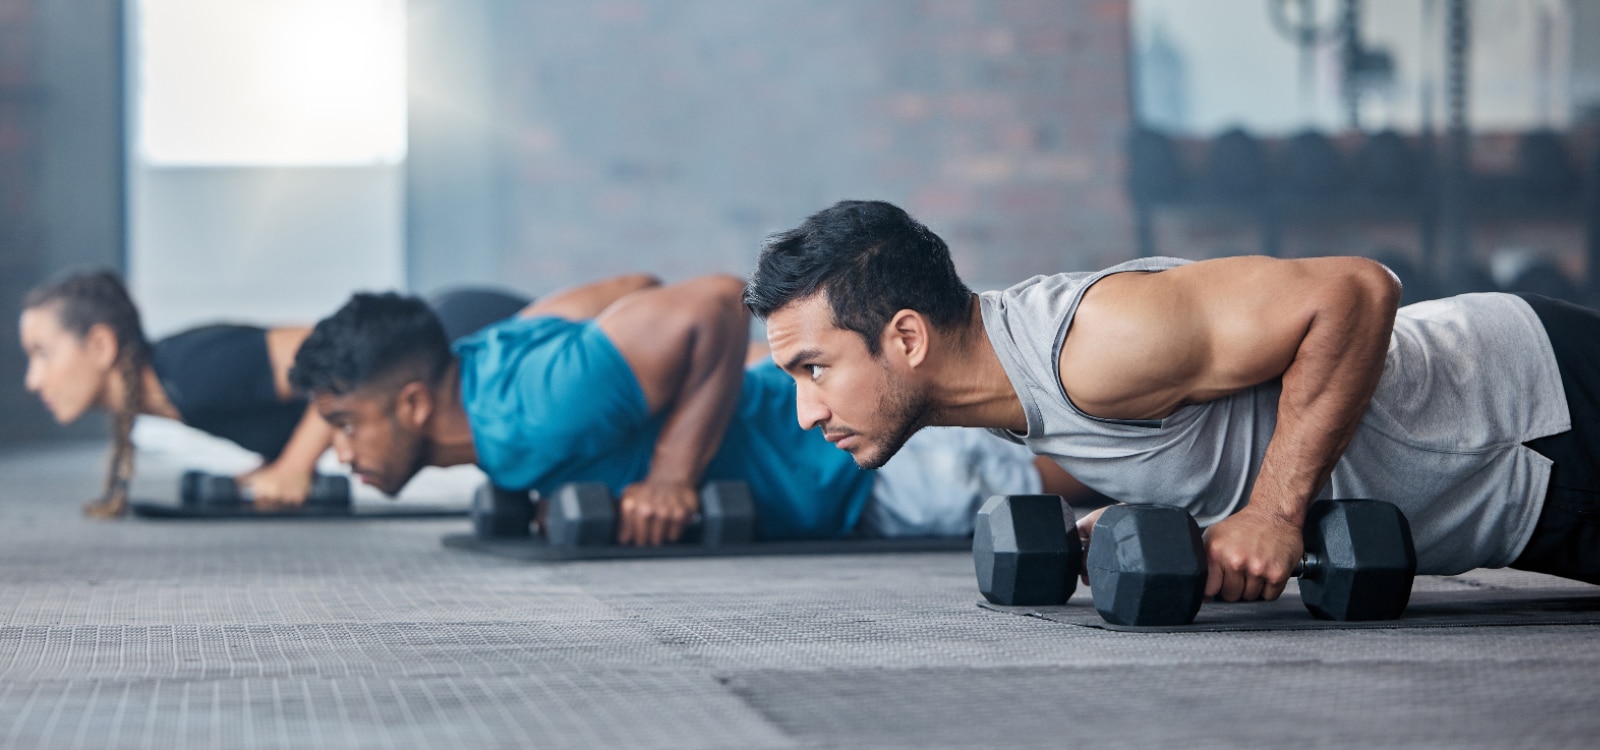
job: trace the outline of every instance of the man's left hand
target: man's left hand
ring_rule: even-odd
[[[1247,508],[1211,526],[1204,534],[1209,562],[1209,570],[1205,592],[1207,596],[1228,601],[1274,600],[1280,596],[1303,553],[1302,530],[1293,523],[1272,513],[1253,512]]]
[[[677,540],[688,523],[699,510],[696,488],[688,482],[647,480],[625,487],[619,503],[619,543],[624,545],[655,546]]]

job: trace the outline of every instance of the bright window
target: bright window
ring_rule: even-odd
[[[147,164],[157,166],[266,166],[394,164],[403,159],[406,148],[405,0],[137,0],[135,22],[138,156]]]

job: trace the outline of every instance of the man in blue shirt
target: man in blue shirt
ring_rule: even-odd
[[[697,489],[705,480],[736,479],[748,482],[758,507],[759,536],[764,539],[834,539],[858,530],[893,536],[961,535],[971,531],[971,514],[986,495],[1081,491],[1069,476],[1017,446],[956,431],[932,431],[895,468],[863,473],[818,432],[802,430],[795,418],[794,382],[765,358],[746,369],[750,318],[742,303],[743,280],[715,275],[666,286],[647,276],[624,276],[543,298],[520,314],[458,341],[453,353],[430,310],[418,300],[398,295],[358,294],[332,317],[319,323],[298,352],[291,378],[335,429],[334,450],[361,480],[393,495],[422,467],[476,463],[498,487],[548,492],[573,481],[604,481],[620,498],[619,542],[649,546],[675,540],[698,507]]]

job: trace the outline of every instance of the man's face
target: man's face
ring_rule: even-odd
[[[378,392],[363,388],[344,395],[318,394],[313,401],[315,408],[334,429],[333,445],[339,460],[365,483],[388,495],[396,495],[426,463],[428,438],[403,402],[409,392]]]
[[[858,333],[837,327],[825,293],[793,302],[774,312],[767,321],[767,333],[774,361],[797,381],[797,419],[804,430],[820,426],[827,440],[851,454],[860,468],[873,469],[883,466],[926,421],[930,401],[910,377],[910,372],[889,353],[873,356]]]

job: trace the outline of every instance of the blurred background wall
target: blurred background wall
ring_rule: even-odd
[[[19,439],[64,434],[98,434],[104,431],[96,419],[86,419],[69,432],[55,429],[42,406],[22,386],[25,364],[18,341],[15,321],[20,299],[33,284],[61,268],[82,265],[121,265],[126,237],[124,161],[123,33],[121,4],[105,0],[0,0],[0,298],[7,313],[7,324],[0,327],[0,439]]]
[[[1596,122],[1600,114],[1600,7],[1582,0],[287,0],[0,0],[0,299],[11,312],[26,289],[69,266],[110,265],[127,273],[152,337],[209,321],[308,322],[328,313],[353,289],[402,288],[425,294],[464,284],[490,284],[537,294],[614,273],[647,270],[672,280],[709,272],[748,273],[764,237],[843,197],[900,202],[951,242],[960,269],[978,289],[1002,286],[1032,274],[1097,268],[1148,252],[1202,258],[1242,253],[1371,255],[1392,263],[1414,298],[1474,289],[1532,287],[1589,301],[1600,233]],[[0,440],[93,433],[98,424],[60,431],[21,387],[23,360],[10,324],[0,329]]]
[[[1085,268],[1132,252],[1128,208],[1120,187],[1120,143],[1128,126],[1127,77],[1128,3],[1102,0],[911,1],[907,0],[607,0],[595,3],[417,0],[411,4],[411,134],[407,180],[410,283],[420,289],[490,278],[538,292],[610,273],[647,269],[672,279],[710,271],[749,272],[764,233],[788,227],[840,198],[895,200],[936,227],[957,247],[962,270],[981,282],[998,282],[1043,270]]]

